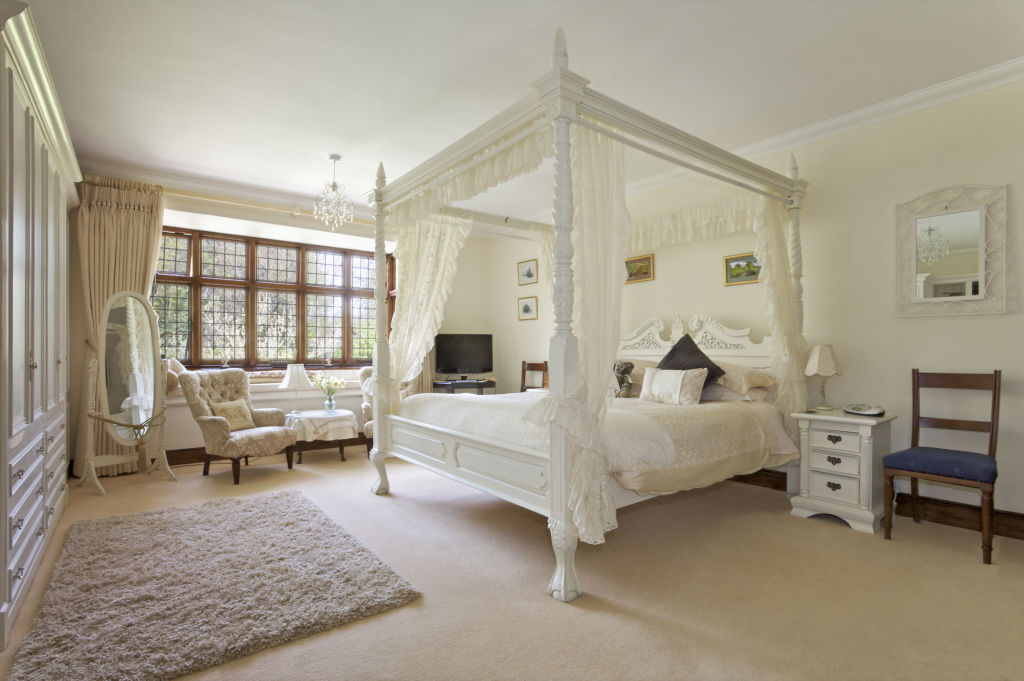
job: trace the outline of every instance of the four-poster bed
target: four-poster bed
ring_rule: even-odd
[[[623,262],[627,240],[635,241],[624,204],[626,148],[633,148],[752,192],[763,198],[751,212],[765,274],[771,334],[770,358],[747,339],[704,335],[709,358],[719,350],[752,366],[771,366],[779,378],[779,409],[802,407],[800,280],[799,209],[805,186],[792,163],[788,177],[742,159],[589,89],[588,81],[569,71],[564,39],[558,31],[552,70],[534,84],[534,93],[396,181],[387,185],[381,165],[372,197],[376,219],[376,261],[380,272],[385,268],[384,237],[386,219],[400,230],[398,244],[399,292],[391,337],[386,339],[386,316],[377,315],[374,394],[375,441],[371,457],[380,475],[372,491],[387,494],[386,456],[397,456],[547,516],[557,563],[548,591],[555,599],[569,602],[581,594],[573,560],[578,539],[599,544],[605,532],[616,527],[614,509],[643,498],[612,482],[602,430],[607,420],[606,388],[615,355],[623,350],[618,334]],[[395,386],[414,378],[439,326],[459,250],[470,225],[452,205],[533,169],[554,154],[554,225],[536,230],[550,252],[542,250],[542,271],[552,272],[554,331],[549,348],[550,394],[534,396],[526,418],[543,430],[547,445],[524,446],[404,417]],[[384,310],[386,292],[382,276],[377,279],[376,309]],[[788,241],[782,233],[780,211],[789,211]],[[663,352],[663,338],[649,347]]]

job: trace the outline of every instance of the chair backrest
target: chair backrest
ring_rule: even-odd
[[[1001,370],[996,370],[989,374],[945,373],[921,372],[915,368],[912,372],[913,394],[913,408],[911,442],[912,447],[919,446],[920,427],[989,433],[988,456],[996,457],[1001,381]],[[990,420],[986,421],[929,417],[920,415],[920,388],[962,389],[990,391],[992,395]]]
[[[243,369],[232,368],[219,370],[184,371],[179,376],[179,385],[194,417],[209,416],[214,415],[209,404],[233,401],[241,398],[246,400],[247,405],[252,409],[251,400],[249,393],[249,381],[247,373]]]
[[[548,369],[548,361],[532,363],[524,361],[522,363],[521,386],[521,392],[529,388],[549,388]],[[527,373],[542,373],[542,381],[540,385],[530,384],[527,383]]]

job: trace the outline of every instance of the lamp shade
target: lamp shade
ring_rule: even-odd
[[[838,375],[842,375],[842,370],[834,351],[831,345],[816,345],[812,348],[809,359],[804,371],[805,376],[815,376],[828,377]]]
[[[315,387],[309,379],[305,371],[303,364],[288,364],[283,381],[279,384],[279,389],[289,389],[293,390],[310,389]]]

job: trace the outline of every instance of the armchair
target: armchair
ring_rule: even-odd
[[[194,418],[202,431],[206,452],[203,475],[208,475],[211,457],[231,459],[234,484],[239,484],[241,459],[256,458],[276,454],[285,451],[288,469],[293,467],[292,446],[297,442],[296,431],[285,426],[285,416],[282,410],[274,408],[252,409],[248,376],[241,368],[220,370],[184,371],[179,376],[179,384]]]
[[[363,419],[363,433],[367,440],[367,454],[372,450],[374,429],[373,420],[373,396],[370,381],[374,374],[373,366],[365,366],[360,369],[358,376],[362,398],[361,411]],[[416,381],[408,381],[400,384],[399,395],[402,400],[416,392]]]

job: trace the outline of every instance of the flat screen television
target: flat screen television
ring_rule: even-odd
[[[436,356],[435,371],[439,374],[457,374],[462,376],[489,372],[493,371],[492,334],[438,334],[435,339],[435,351]]]

